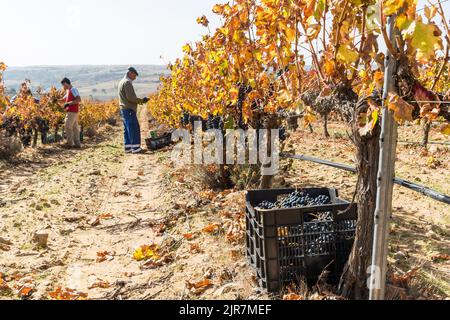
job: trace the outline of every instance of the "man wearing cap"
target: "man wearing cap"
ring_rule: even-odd
[[[138,105],[146,103],[150,100],[146,97],[142,99],[138,98],[134,89],[133,82],[139,75],[136,69],[132,67],[130,67],[125,77],[120,81],[118,89],[119,96],[119,100],[124,127],[125,151],[127,153],[139,154],[143,152],[141,145],[141,135],[139,122],[137,116]]]

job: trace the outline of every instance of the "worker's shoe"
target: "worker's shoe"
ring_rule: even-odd
[[[144,154],[145,152],[146,151],[141,148],[139,148],[137,149],[132,150],[132,154]]]

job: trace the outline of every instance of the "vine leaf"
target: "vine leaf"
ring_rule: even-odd
[[[405,38],[410,40],[413,48],[417,50],[417,58],[422,61],[427,61],[431,58],[435,56],[435,51],[442,48],[442,42],[439,36],[440,31],[436,27],[436,25],[432,24],[426,24],[421,21],[414,21],[404,32]]]
[[[406,0],[385,0],[383,6],[383,13],[387,16],[392,15],[398,12],[400,8],[402,8],[404,5]]]
[[[347,46],[340,46],[337,57],[339,60],[347,64],[352,64],[356,62],[359,56],[358,53]]]
[[[368,99],[368,103],[369,107],[366,114],[361,114],[359,134],[363,137],[373,132],[374,128],[375,128],[379,121],[380,115],[380,107],[374,102],[370,99]]]
[[[449,135],[450,137],[450,124],[444,124],[441,128],[441,133],[445,135]]]
[[[407,102],[399,96],[393,92],[389,93],[388,102],[388,108],[394,112],[394,117],[397,122],[402,123],[406,121],[413,121],[413,113],[414,107]]]
[[[158,246],[154,244],[150,245],[144,245],[140,247],[134,252],[133,257],[136,261],[141,261],[151,259],[159,259],[159,246]]]

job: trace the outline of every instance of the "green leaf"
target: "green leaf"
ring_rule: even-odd
[[[230,130],[234,129],[235,124],[234,121],[233,117],[229,116],[228,116],[224,124],[224,129],[226,130]]]

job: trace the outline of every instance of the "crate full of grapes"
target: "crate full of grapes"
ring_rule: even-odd
[[[152,133],[150,137],[145,140],[148,148],[149,150],[154,151],[159,150],[168,146],[172,144],[172,133],[166,133],[158,137],[156,133]]]
[[[251,263],[256,270],[262,286],[270,292],[280,292],[285,285],[302,281],[311,285],[315,284],[321,275],[327,274],[329,284],[336,284],[350,255],[354,240],[357,221],[357,206],[338,198],[337,190],[325,188],[312,188],[308,189],[252,190],[247,193],[246,223],[247,229],[246,239],[247,243],[247,255]]]

